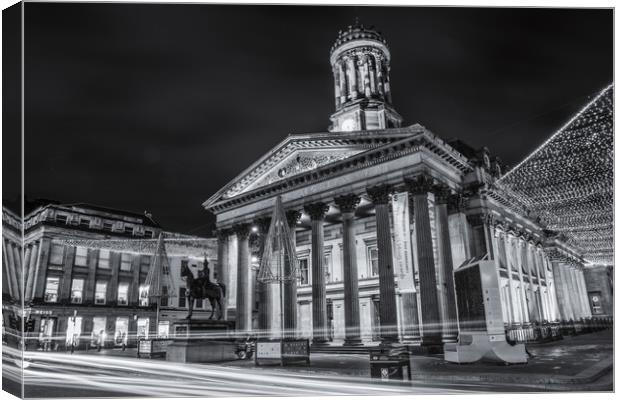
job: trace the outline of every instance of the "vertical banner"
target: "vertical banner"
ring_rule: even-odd
[[[392,197],[392,203],[394,230],[394,246],[395,272],[401,293],[415,293],[414,278],[412,260],[412,254],[409,223],[410,219],[409,214],[409,200],[407,192],[394,194]]]

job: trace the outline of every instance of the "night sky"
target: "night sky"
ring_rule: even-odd
[[[166,230],[205,235],[213,229],[213,219],[200,204],[290,133],[326,131],[334,105],[329,51],[338,33],[358,17],[364,25],[375,25],[384,35],[392,52],[391,77],[394,107],[404,118],[405,126],[418,122],[443,138],[457,137],[475,147],[485,146],[512,166],[532,151],[613,79],[613,23],[611,10],[354,7],[89,4],[26,4],[25,131],[25,190],[28,198],[45,198],[67,202],[85,202],[140,212],[148,209]],[[3,197],[16,196],[6,184]]]

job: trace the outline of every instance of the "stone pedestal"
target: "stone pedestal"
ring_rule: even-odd
[[[238,359],[235,353],[238,344],[231,340],[217,340],[184,338],[186,339],[173,339],[172,343],[167,346],[166,357],[166,361],[189,363],[195,362],[196,363],[213,362],[230,361]]]

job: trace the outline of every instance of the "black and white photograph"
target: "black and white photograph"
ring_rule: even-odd
[[[611,397],[614,391],[614,5],[435,4],[276,3],[3,1],[2,25],[2,389],[7,398],[207,398],[454,395],[567,393]]]

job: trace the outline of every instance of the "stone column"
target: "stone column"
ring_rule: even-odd
[[[571,295],[568,282],[565,265],[559,260],[552,260],[554,279],[556,283],[557,292],[556,291],[562,317],[565,321],[574,320],[574,313],[572,308],[572,304],[570,299]],[[560,287],[557,287],[558,283]]]
[[[23,264],[23,281],[24,291],[23,295],[25,299],[26,295],[26,292],[27,282],[29,275],[29,269],[30,261],[32,254],[32,246],[26,244],[25,248]]]
[[[591,318],[592,316],[591,310],[590,308],[589,301],[583,268],[582,265],[577,271],[577,279],[580,290],[580,298],[582,302],[584,311],[584,318]]]
[[[576,321],[582,318],[582,312],[580,304],[578,297],[579,296],[575,280],[574,272],[574,268],[571,261],[563,266],[565,267],[566,278],[568,285],[570,296],[570,300],[573,313],[573,320]]]
[[[349,95],[349,97],[353,100],[357,99],[358,95],[358,89],[357,84],[358,74],[356,58],[355,56],[348,60],[348,64],[349,70],[346,74],[348,79],[347,80]]]
[[[35,242],[32,246],[32,250],[31,255],[29,262],[27,279],[25,293],[25,301],[28,302],[32,300],[33,296],[33,287],[35,279],[36,269],[38,263],[39,255],[39,243]]]
[[[218,245],[218,257],[216,267],[214,273],[214,277],[217,282],[223,284],[226,288],[229,283],[229,275],[228,254],[229,250],[228,243],[230,231],[221,229],[217,231]],[[228,290],[226,290],[226,294],[222,302],[222,318],[227,321],[228,317]]]
[[[379,282],[379,291],[380,335],[384,344],[392,343],[398,341],[397,311],[395,294],[394,269],[392,251],[392,237],[390,227],[390,221],[388,204],[391,187],[384,185],[379,185],[366,190],[375,207],[376,227],[378,258]]]
[[[573,295],[574,304],[577,311],[576,316],[577,319],[585,318],[585,312],[584,305],[581,298],[581,291],[579,285],[577,274],[577,268],[574,264],[569,267],[569,269],[571,280]]]
[[[413,208],[416,233],[416,241],[419,275],[421,315],[421,345],[435,346],[442,344],[439,308],[437,292],[437,286],[434,256],[428,194],[432,189],[432,178],[422,175],[406,181],[409,191],[412,195]]]
[[[535,244],[532,249],[533,253],[533,262],[536,270],[536,274],[538,277],[538,300],[542,308],[540,316],[540,320],[551,321],[549,305],[546,298],[543,294],[543,280],[545,284],[544,288],[548,293],[549,289],[549,283],[546,277],[545,270],[544,266],[542,262],[540,250]]]
[[[40,256],[37,267],[35,271],[35,278],[33,286],[33,298],[43,298],[44,294],[47,271],[50,254],[51,246],[51,239],[42,237],[40,244],[40,251],[39,249]]]
[[[328,341],[327,323],[326,290],[325,279],[324,252],[324,236],[323,225],[325,215],[329,208],[327,204],[320,202],[307,205],[303,208],[309,214],[311,219],[312,239],[312,303],[313,325],[313,342],[316,344],[321,344]]]
[[[409,227],[408,231],[409,235],[411,254],[407,255],[411,258],[412,277],[414,290],[404,290],[400,287],[401,304],[402,312],[403,340],[416,342],[420,340],[420,321],[418,311],[418,299],[417,286],[415,280],[415,273],[418,269],[416,258],[416,249],[415,244],[416,240],[414,214],[413,212],[412,197],[408,195],[409,221]]]
[[[250,226],[246,223],[234,225],[233,229],[236,234],[238,242],[237,269],[237,282],[236,305],[236,328],[238,332],[245,333],[251,330],[251,304],[249,304],[251,297],[249,279],[250,257],[249,240]]]
[[[286,338],[296,338],[298,334],[297,333],[297,280],[296,278],[284,283],[284,308],[283,312],[284,318],[284,334]],[[301,212],[297,210],[288,210],[286,213],[287,222],[289,226],[291,238],[296,252],[296,230],[298,222],[301,216]],[[291,264],[285,264],[285,274],[290,275],[292,271],[287,268],[291,268]],[[297,277],[298,271],[295,271]]]
[[[338,197],[334,199],[342,214],[343,226],[343,262],[344,307],[345,319],[345,344],[350,345],[361,345],[360,330],[358,280],[354,224],[354,218],[355,210],[361,199],[356,195],[352,194]]]
[[[23,293],[22,260],[21,246],[18,244],[11,245],[14,256],[16,281],[18,282],[16,287],[19,293],[18,298],[21,299],[23,298]]]
[[[503,231],[499,229],[498,238],[498,259],[503,256],[506,263],[506,269],[508,278],[508,304],[506,305],[506,309],[509,315],[507,319],[510,324],[516,323],[517,321],[515,310],[515,303],[513,297],[514,297],[512,283],[512,273],[511,262],[509,258],[509,251],[508,249],[509,245],[508,238],[507,234]]]
[[[9,291],[12,299],[17,300],[19,299],[19,293],[17,284],[17,280],[15,276],[15,264],[13,259],[14,255],[11,246],[10,241],[3,239],[3,252],[5,259],[5,264],[8,275],[9,276],[4,278],[9,280]]]
[[[538,303],[535,297],[534,285],[533,276],[531,272],[534,265],[531,255],[531,246],[526,239],[523,243],[522,254],[522,260],[526,270],[526,274],[528,278],[529,283],[527,292],[528,294],[528,304],[529,320],[539,322],[541,321],[540,314],[538,307]]]
[[[448,220],[448,201],[451,194],[449,188],[442,186],[436,186],[434,191],[435,195],[435,206],[438,255],[440,259],[438,264],[440,269],[438,274],[440,291],[440,308],[442,331],[442,340],[445,342],[452,342],[456,341],[458,332],[457,325],[457,317],[452,257],[450,236]]]
[[[272,321],[274,312],[272,290],[272,283],[257,282],[259,295],[258,314],[258,321],[259,337],[265,337],[274,338],[273,335],[279,333],[281,327],[274,327]],[[266,243],[265,242],[269,229],[271,218],[267,217],[259,219],[255,222],[258,228],[258,232],[260,236],[259,255],[259,259],[261,263]]]
[[[559,316],[562,321],[567,321],[570,319],[565,305],[565,293],[563,289],[562,281],[561,276],[561,267],[558,259],[551,261],[552,266],[553,278],[554,284],[556,289],[555,292],[558,304]]]

